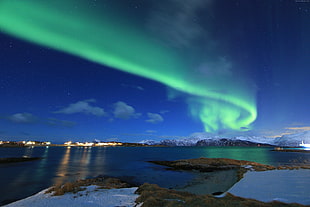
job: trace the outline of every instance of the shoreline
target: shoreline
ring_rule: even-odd
[[[169,205],[176,202],[182,206],[186,206],[198,200],[201,204],[210,202],[220,206],[218,203],[235,202],[239,205],[249,203],[254,206],[270,206],[284,202],[283,205],[288,206],[297,206],[310,205],[310,199],[307,200],[307,196],[302,194],[304,192],[310,192],[310,187],[301,182],[310,182],[310,169],[293,168],[294,170],[286,168],[278,168],[257,163],[246,161],[218,158],[200,158],[174,161],[160,161],[163,162],[169,162],[178,165],[178,170],[197,170],[197,166],[205,171],[208,165],[212,164],[211,169],[216,172],[224,172],[228,169],[244,168],[242,175],[236,175],[241,179],[225,192],[215,192],[213,194],[206,194],[200,195],[182,191],[163,188],[153,184],[144,184],[138,187],[134,187],[116,178],[111,178],[99,177],[91,179],[81,180],[52,187],[27,198],[5,205],[11,207],[27,206],[27,203],[33,207],[45,205],[50,207],[74,204],[74,206],[134,206],[138,205],[147,207],[165,204]],[[198,190],[205,187],[202,181],[200,185],[192,186]],[[181,169],[177,162],[186,163],[186,169]],[[290,187],[295,183],[301,183],[301,186]],[[220,171],[215,170],[213,166],[217,166]],[[291,204],[294,202],[298,202],[298,204]],[[53,194],[58,194],[58,196],[53,196]],[[304,196],[299,198],[300,194]],[[110,203],[115,201],[117,203]],[[109,205],[104,204],[109,203]]]
[[[283,152],[291,152],[306,153],[310,153],[310,149],[297,149],[283,148],[278,147],[270,151]]]
[[[230,205],[237,206],[270,207],[274,206],[303,207],[310,204],[310,200],[306,199],[298,202],[290,200],[286,197],[277,197],[273,198],[267,197],[259,198],[262,193],[264,197],[271,192],[264,185],[262,189],[255,184],[255,189],[248,185],[250,181],[246,181],[240,184],[237,184],[228,191],[223,194],[218,196],[206,195],[197,195],[186,192],[178,191],[159,187],[155,184],[144,184],[138,187],[123,188],[115,189],[103,189],[96,185],[88,185],[83,191],[66,193],[60,196],[53,196],[52,192],[46,193],[49,189],[45,189],[30,197],[5,205],[5,207],[18,207],[27,206],[38,207],[42,206],[49,207],[63,206],[90,207],[94,206],[101,207],[121,206],[126,207],[141,207],[164,206],[168,205],[173,206],[179,206],[183,207],[190,205],[203,206],[207,205],[216,206]],[[258,172],[252,171],[248,172],[253,175],[251,181],[256,180],[258,183],[262,181],[257,179],[257,173],[264,173],[264,175],[260,176],[266,178],[266,173],[281,171],[285,173],[288,173],[282,170],[276,170],[272,171],[264,171]],[[241,196],[242,193],[249,193],[249,187],[256,193],[250,192],[251,196]],[[297,171],[306,171],[304,170],[286,170],[290,172]],[[290,189],[291,193],[295,189]],[[304,173],[309,174],[308,170]],[[248,188],[244,188],[246,185]]]

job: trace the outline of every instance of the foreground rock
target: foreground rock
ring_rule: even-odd
[[[45,192],[47,194],[52,193],[53,196],[58,196],[63,195],[66,193],[76,193],[80,191],[82,191],[86,189],[85,187],[87,186],[94,185],[98,186],[99,189],[113,189],[126,188],[133,187],[133,186],[125,182],[124,182],[117,178],[110,178],[112,177],[107,178],[100,176],[99,177],[88,179],[78,180],[74,182],[68,182],[64,184],[57,185],[50,188]]]
[[[304,205],[294,203],[292,204],[288,204],[276,201],[271,202],[267,203],[259,201],[252,199],[248,199],[235,196],[229,193],[226,194],[226,196],[219,198],[209,195],[196,195],[189,193],[166,189],[153,184],[145,184],[140,186],[136,192],[140,195],[136,201],[142,207],[157,207],[161,206],[178,207],[186,207],[209,206],[215,207],[232,206],[240,206],[263,207],[279,206],[296,207],[300,207]]]

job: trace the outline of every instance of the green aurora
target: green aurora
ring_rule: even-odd
[[[1,31],[27,41],[48,47],[126,72],[156,81],[186,94],[191,115],[202,121],[206,132],[217,132],[221,130],[231,130],[244,131],[250,129],[257,116],[255,94],[242,79],[235,79],[230,75],[215,74],[202,76],[194,72],[192,64],[187,61],[185,55],[174,48],[161,43],[151,34],[134,21],[130,22],[130,18],[116,8],[112,9],[101,8],[100,12],[81,6],[74,10],[70,5],[76,5],[78,1],[53,1],[29,0],[25,1],[15,0],[1,0],[0,5],[0,27]],[[213,60],[203,60],[207,62]]]

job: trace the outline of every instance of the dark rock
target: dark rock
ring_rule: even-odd
[[[10,157],[8,158],[0,158],[0,164],[10,163],[21,162],[31,161],[43,159],[39,157]]]
[[[212,193],[212,195],[217,196],[223,194],[225,192],[216,192]]]

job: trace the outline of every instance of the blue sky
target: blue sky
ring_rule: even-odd
[[[47,140],[62,142],[70,139],[74,141],[115,140],[132,142],[144,139],[156,139],[186,137],[198,132],[219,136],[258,135],[273,136],[310,129],[310,96],[309,92],[310,44],[310,18],[309,3],[286,1],[263,1],[259,2],[239,1],[203,1],[197,0],[190,3],[170,1],[158,3],[151,1],[117,1],[112,4],[106,1],[93,7],[98,10],[107,5],[116,10],[125,11],[129,23],[143,31],[143,35],[150,34],[162,45],[185,59],[179,61],[193,67],[179,72],[188,74],[184,78],[188,85],[199,82],[202,87],[208,87],[224,96],[231,92],[230,88],[235,88],[236,96],[250,100],[249,95],[255,100],[257,115],[255,121],[237,130],[229,128],[229,124],[221,111],[221,106],[227,106],[220,101],[207,98],[203,110],[209,112],[203,115],[216,117],[216,130],[208,131],[213,123],[204,122],[204,118],[194,113],[196,105],[192,104],[192,100],[202,103],[202,97],[179,90],[165,84],[159,79],[149,78],[100,63],[76,56],[70,53],[15,37],[0,27],[0,135],[1,139],[22,140],[26,139]],[[145,57],[161,61],[157,56],[137,55],[137,57]],[[170,80],[178,79],[178,70],[171,75]],[[122,14],[110,22],[125,18]],[[135,41],[123,35],[125,41]],[[168,13],[172,7],[175,14]]]
[[[1,93],[3,98],[1,104],[3,109],[1,115],[1,135],[21,139],[31,137],[43,139],[58,139],[75,138],[83,140],[118,138],[122,137],[135,140],[144,134],[152,135],[162,131],[160,135],[179,136],[189,134],[194,130],[190,126],[200,129],[199,123],[192,121],[188,122],[188,117],[186,104],[181,99],[169,100],[167,96],[167,89],[164,85],[93,63],[59,52],[23,42],[3,35],[3,42],[6,48],[4,55],[10,58],[5,58],[3,63],[10,68],[1,71]],[[178,117],[177,121],[174,117]]]

